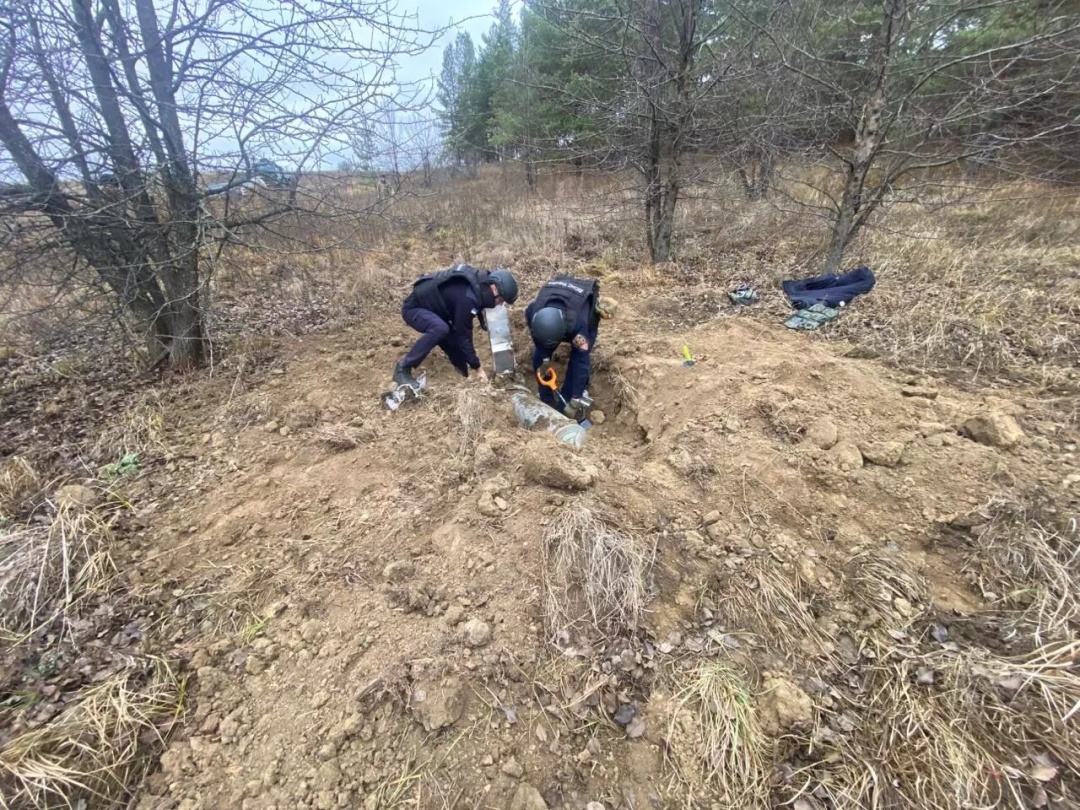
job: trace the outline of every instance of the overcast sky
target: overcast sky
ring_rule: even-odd
[[[405,0],[400,7],[402,11],[411,8],[415,9],[421,27],[433,29],[448,25],[453,20],[455,27],[446,33],[436,45],[421,56],[413,57],[403,57],[399,76],[402,81],[411,81],[425,78],[431,75],[437,78],[441,71],[443,51],[448,43],[452,42],[458,30],[465,30],[470,34],[476,46],[480,45],[481,35],[487,31],[494,22],[493,13],[497,0]]]

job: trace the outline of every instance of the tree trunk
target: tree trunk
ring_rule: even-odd
[[[743,162],[738,171],[748,201],[754,202],[766,199],[771,185],[772,170],[772,159],[768,152],[761,150],[754,150]]]
[[[840,203],[836,210],[836,219],[822,269],[826,273],[837,273],[845,251],[864,223],[871,209],[864,205],[866,179],[881,143],[880,121],[885,102],[883,90],[879,87],[864,105],[856,133],[855,152],[851,159],[847,161],[844,189]]]
[[[855,135],[854,154],[846,160],[845,185],[840,203],[836,210],[836,219],[823,266],[823,272],[834,273],[839,269],[844,253],[882,197],[884,186],[880,185],[868,195],[866,187],[867,177],[880,149],[883,140],[882,115],[886,102],[885,91],[892,64],[894,46],[900,39],[907,13],[907,0],[885,0],[878,52],[875,56],[876,68],[876,80],[867,100],[863,105]]]
[[[674,222],[681,181],[680,170],[680,161],[677,152],[677,145],[673,142],[671,155],[659,208],[659,215],[655,224],[655,232],[653,256],[654,263],[666,262],[671,260],[672,250],[672,237],[674,229]]]
[[[531,155],[526,155],[524,162],[527,186],[530,191],[535,191],[537,179],[537,172],[535,160],[533,159]]]
[[[651,261],[655,263],[666,259],[658,259],[657,248],[657,230],[661,217],[661,200],[662,196],[661,175],[661,123],[658,116],[658,112],[653,106],[650,121],[650,127],[644,179],[644,207],[647,245]]]
[[[169,360],[170,366],[188,369],[202,365],[205,359],[205,345],[203,327],[203,316],[196,291],[193,300],[183,299],[173,304],[171,308],[170,327]]]
[[[203,315],[200,306],[199,200],[193,173],[188,163],[173,88],[175,83],[172,67],[166,57],[152,0],[135,0],[152,92],[158,108],[163,136],[163,145],[169,159],[165,167],[165,184],[173,215],[170,236],[170,258],[158,270],[167,300],[170,330],[170,364],[188,367],[200,365],[204,358]]]

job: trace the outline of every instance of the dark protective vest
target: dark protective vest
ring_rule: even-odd
[[[535,301],[533,312],[551,306],[562,310],[567,314],[564,320],[567,329],[566,340],[572,339],[583,310],[590,312],[590,319],[594,317],[596,297],[599,291],[599,285],[597,280],[582,280],[567,276],[556,276],[542,287]]]
[[[487,286],[488,272],[479,270],[467,264],[458,264],[448,269],[423,275],[415,281],[411,297],[417,306],[432,311],[445,321],[450,322],[452,315],[441,293],[442,285],[456,279],[466,280],[480,305],[480,320],[482,328],[487,328],[481,310],[495,306],[494,297]]]

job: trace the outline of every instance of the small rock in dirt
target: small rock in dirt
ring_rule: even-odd
[[[901,597],[895,597],[893,601],[893,606],[897,613],[904,618],[910,618],[914,613],[914,607],[908,599]]]
[[[257,656],[253,655],[249,655],[245,662],[245,672],[250,675],[257,675],[261,673],[265,670],[265,662]]]
[[[383,568],[383,575],[384,579],[390,582],[399,583],[410,579],[415,573],[415,566],[411,561],[405,560],[399,560],[388,564]]]
[[[316,785],[319,790],[327,791],[335,789],[341,781],[342,777],[342,773],[337,761],[332,760],[322,764],[319,768],[316,775]]]
[[[221,721],[220,715],[212,712],[205,718],[200,728],[200,733],[208,735],[214,734],[217,731]]]
[[[961,426],[961,433],[973,440],[981,444],[1007,449],[1015,446],[1023,440],[1024,433],[1014,418],[1010,415],[995,411],[987,411],[967,419]]]
[[[719,510],[713,510],[704,516],[703,523],[706,526],[710,526],[718,522],[722,516]]]
[[[503,510],[499,508],[495,498],[504,500],[508,497],[511,488],[508,480],[503,475],[496,475],[483,482],[477,501],[477,508],[480,514],[489,517],[496,517],[501,515]]]
[[[473,648],[479,648],[485,646],[491,641],[492,635],[492,630],[489,624],[478,618],[474,618],[465,623],[462,629],[462,637],[466,646]]]
[[[455,604],[451,604],[446,610],[443,616],[444,622],[451,627],[455,626],[463,621],[465,614],[465,609],[461,605]]]
[[[467,706],[467,690],[456,678],[441,684],[435,683],[423,685],[413,691],[411,705],[417,717],[426,731],[430,732],[451,726],[461,718]]]
[[[59,488],[54,495],[54,499],[58,507],[78,510],[83,509],[90,509],[102,502],[102,495],[89,487],[79,484],[70,484]]]
[[[528,784],[520,784],[514,794],[510,804],[509,810],[547,810],[548,806],[541,793],[534,787]]]
[[[627,735],[630,739],[637,739],[644,735],[646,728],[646,722],[644,717],[639,715],[629,722],[625,728]]]
[[[891,468],[896,467],[900,462],[906,445],[902,442],[896,441],[885,441],[881,442],[871,442],[860,445],[859,448],[865,461],[873,465]]]
[[[826,418],[822,418],[817,420],[808,427],[806,433],[805,440],[809,443],[823,450],[829,450],[838,442],[838,429],[835,423],[830,419]]]
[[[706,545],[703,537],[696,531],[685,531],[685,540],[687,551],[692,555],[703,555],[706,550]]]
[[[488,492],[482,491],[478,497],[477,502],[477,511],[482,515],[486,517],[496,517],[501,516],[502,512],[495,500],[495,496]]]
[[[619,725],[627,726],[637,715],[637,708],[631,704],[623,704],[615,711],[613,718]]]
[[[515,779],[520,779],[524,774],[524,768],[515,758],[511,757],[502,765],[500,770],[505,774]]]
[[[508,503],[505,499],[500,496],[494,496],[493,501],[496,507],[501,511],[506,511],[508,508]]]
[[[939,395],[939,391],[935,389],[923,386],[910,385],[902,388],[901,391],[902,396],[912,398],[921,398],[931,400],[936,400]]]
[[[524,474],[527,481],[553,488],[574,491],[586,490],[593,486],[601,476],[601,470],[597,465],[557,441],[554,437],[546,436],[531,440],[525,447],[522,453]]]
[[[948,641],[949,637],[949,632],[946,627],[937,623],[933,623],[930,628],[930,635],[937,643],[944,643]]]
[[[723,521],[718,521],[710,524],[706,528],[706,532],[713,541],[719,543],[727,540],[734,530],[731,524]]]
[[[837,443],[830,451],[830,456],[841,470],[846,471],[852,471],[862,468],[864,463],[863,455],[858,446],[852,442],[844,440]]]
[[[603,410],[593,409],[589,414],[589,418],[594,425],[601,425],[605,423],[606,419],[606,415]]]
[[[770,676],[764,680],[762,693],[758,699],[763,731],[770,736],[778,736],[792,729],[810,727],[814,718],[814,708],[812,700],[808,694],[790,681],[782,677]]]
[[[925,667],[921,667],[917,670],[916,681],[919,685],[928,686],[933,685],[935,681],[935,669]]]
[[[278,422],[271,420],[264,425],[264,430],[267,432],[275,432],[279,430],[280,426]]]

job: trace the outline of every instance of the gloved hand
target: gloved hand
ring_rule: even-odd
[[[617,301],[606,296],[597,298],[595,309],[598,315],[602,318],[611,318],[615,317],[618,307]]]
[[[537,371],[538,375],[543,378],[549,377],[553,369],[551,358],[546,358],[541,364]]]
[[[573,420],[577,421],[578,418],[579,406],[577,399],[573,399],[566,404],[563,410],[564,415]]]
[[[583,334],[576,334],[571,344],[576,348],[582,351],[588,351],[590,347],[588,340]]]
[[[483,367],[482,367],[475,370],[474,375],[474,381],[481,383],[488,383],[488,376],[486,372]]]

